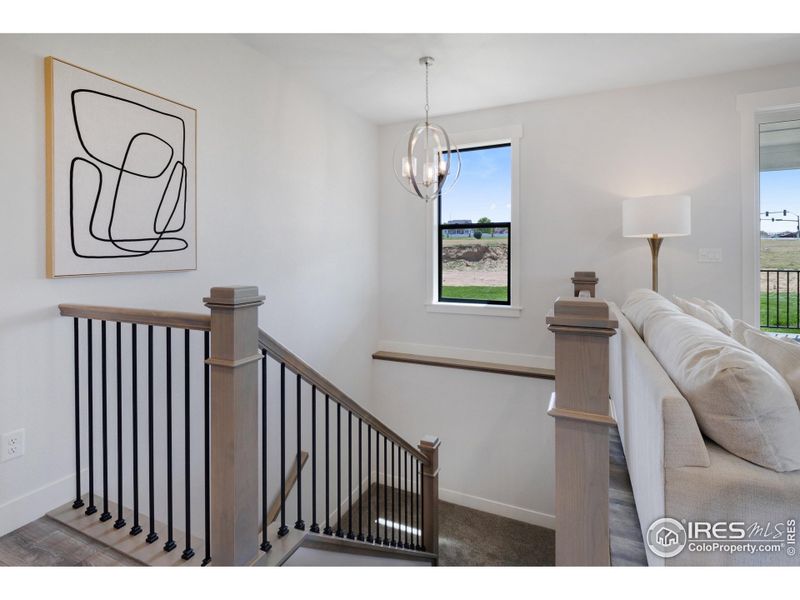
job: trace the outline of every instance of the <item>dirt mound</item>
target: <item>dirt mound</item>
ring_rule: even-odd
[[[472,262],[477,262],[488,259],[491,260],[500,260],[507,259],[508,255],[508,247],[505,245],[496,245],[466,244],[464,245],[446,246],[442,248],[442,254],[444,259],[450,261],[462,260]]]
[[[442,256],[446,269],[459,270],[480,270],[485,271],[506,270],[508,261],[508,245],[463,244],[463,245],[446,246],[442,248]]]

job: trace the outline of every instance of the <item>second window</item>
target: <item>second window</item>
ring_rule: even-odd
[[[438,200],[438,302],[511,305],[511,177],[511,143],[503,143],[460,150],[461,170],[458,182],[450,192]]]

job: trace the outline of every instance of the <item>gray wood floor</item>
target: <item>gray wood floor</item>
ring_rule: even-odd
[[[0,538],[0,565],[5,566],[135,566],[140,565],[124,555],[64,526],[47,516],[38,519]]]
[[[609,521],[611,560],[612,566],[647,566],[646,556],[638,517],[628,472],[626,460],[617,428],[613,426],[610,430],[610,478],[609,501]]]

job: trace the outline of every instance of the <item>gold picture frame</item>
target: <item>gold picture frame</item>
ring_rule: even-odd
[[[52,56],[44,58],[45,92],[46,208],[46,274],[48,278],[196,270],[197,266],[197,109]]]

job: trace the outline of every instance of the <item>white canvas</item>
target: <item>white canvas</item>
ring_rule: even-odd
[[[48,106],[48,275],[52,277],[156,271],[196,269],[196,110],[55,59],[46,59]]]

